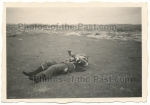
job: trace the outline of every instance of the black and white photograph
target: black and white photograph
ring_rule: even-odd
[[[74,98],[80,101],[80,98],[85,98],[88,102],[88,99],[115,98],[132,98],[141,99],[147,95],[142,91],[147,89],[142,85],[144,76],[146,82],[146,76],[144,75],[147,70],[143,61],[147,61],[143,46],[145,46],[147,34],[143,34],[147,28],[143,29],[146,23],[143,22],[143,14],[147,11],[143,12],[146,6],[142,3],[137,4],[131,3],[131,6],[127,5],[117,4],[103,6],[104,4],[93,6],[81,4],[78,6],[67,6],[62,4],[62,6],[55,5],[51,6],[39,6],[39,4],[32,6],[26,3],[22,6],[17,5],[15,6],[5,6],[6,19],[5,28],[6,47],[5,51],[6,57],[5,56],[6,62],[5,69],[6,74],[4,74],[5,78],[6,100],[17,99],[60,99],[70,99]]]

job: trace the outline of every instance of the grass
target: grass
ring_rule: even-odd
[[[32,34],[28,33],[24,35],[19,35],[12,37],[7,37],[7,99],[38,98],[85,98],[108,97],[142,97],[142,86],[141,73],[142,75],[141,66],[141,43],[134,41],[127,41],[113,40],[101,39],[97,40],[92,38],[90,38],[83,36],[68,36],[53,34],[53,35],[41,33],[37,34],[33,32]],[[90,82],[79,82],[74,80],[73,82],[61,81],[63,82],[41,82],[37,84],[30,81],[27,77],[22,74],[23,71],[31,71],[36,69],[43,61],[48,60],[54,60],[58,62],[66,61],[67,56],[67,52],[68,48],[77,53],[83,53],[89,56],[89,66],[85,72],[76,72],[64,75],[60,75],[54,78],[60,78],[64,79],[69,78],[73,78],[77,80],[80,77],[86,78],[90,78]],[[113,79],[117,77],[125,78],[132,78],[135,80],[131,82],[102,82],[99,80],[95,82],[93,80],[95,75],[101,78],[107,78],[112,77]]]

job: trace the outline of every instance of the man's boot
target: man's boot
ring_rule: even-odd
[[[23,74],[27,76],[31,77],[43,71],[43,69],[41,65],[37,70],[31,72],[27,72],[23,71]]]
[[[29,76],[29,79],[35,82],[36,83],[44,81],[42,82],[44,82],[46,78],[46,75],[42,72],[38,74],[33,76]]]

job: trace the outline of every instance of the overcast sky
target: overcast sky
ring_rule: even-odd
[[[63,24],[63,23],[70,24],[76,24],[80,23],[87,24],[114,24],[112,23],[119,24],[141,24],[141,8],[135,7],[128,7],[124,8],[120,7],[115,7],[109,8],[103,7],[83,7],[85,8],[77,7],[61,7],[59,8],[53,7],[49,8],[7,8],[6,11],[6,23],[27,23],[35,23],[58,24],[56,23]]]

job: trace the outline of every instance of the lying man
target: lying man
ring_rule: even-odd
[[[56,63],[54,60],[53,62],[47,61],[42,63],[40,67],[36,70],[31,72],[27,72],[23,71],[23,74],[30,77],[28,78],[31,80],[32,80],[37,83],[38,81],[39,83],[40,79],[48,78],[50,78],[58,74],[64,74],[68,73],[73,72],[85,71],[85,67],[89,66],[88,65],[88,57],[86,55],[80,54],[74,55],[76,54],[73,54],[69,49],[68,53],[69,55],[69,59],[64,62],[60,63]],[[39,79],[36,78],[41,78]]]

